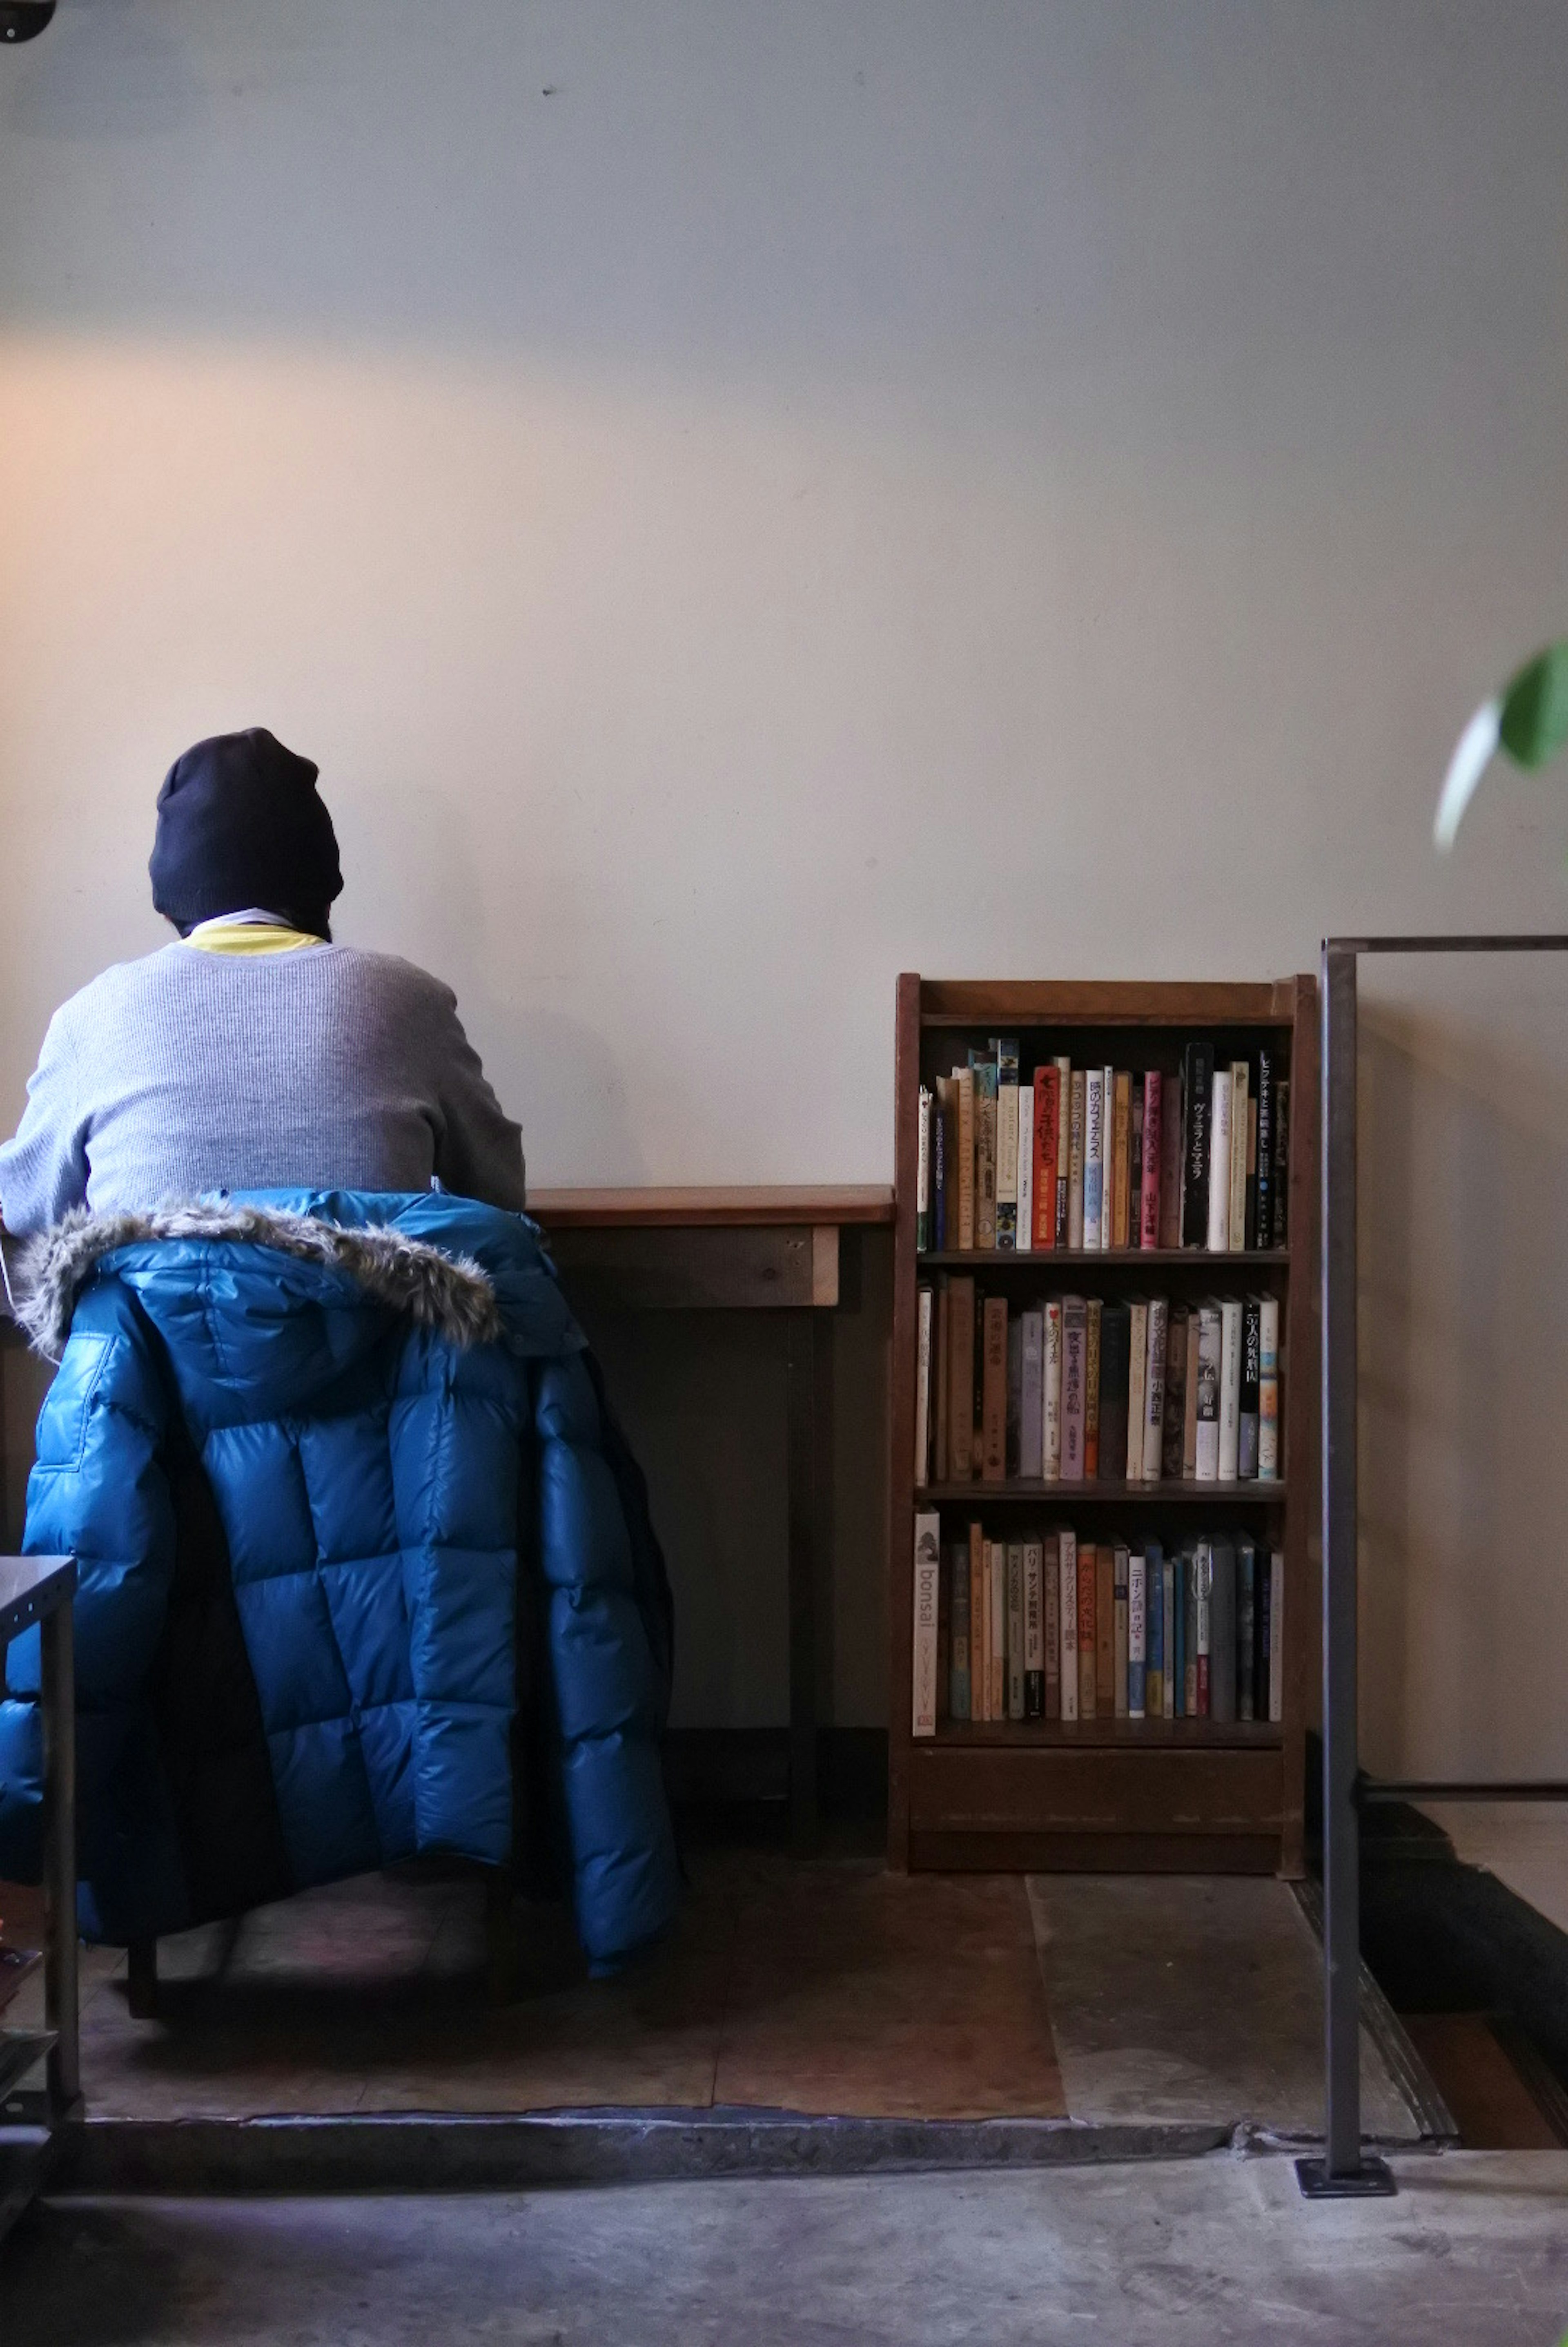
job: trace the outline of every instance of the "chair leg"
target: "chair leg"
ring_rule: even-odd
[[[485,1903],[486,1987],[488,2002],[494,2007],[514,2003],[518,1991],[519,1953],[514,1915],[514,1886],[509,1870],[496,1869],[486,1871],[484,1887]]]
[[[127,1948],[127,1976],[129,2013],[137,2019],[157,2018],[158,2004],[158,1942],[155,1937],[130,1942]]]

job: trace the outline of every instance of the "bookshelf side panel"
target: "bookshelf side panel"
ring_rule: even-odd
[[[893,1319],[891,1370],[888,1603],[890,1662],[887,1696],[889,1768],[889,1865],[901,1872],[908,1866],[912,1637],[912,1574],[915,1372],[917,1336],[917,1198],[921,980],[907,973],[898,979],[895,1028],[895,1173]]]

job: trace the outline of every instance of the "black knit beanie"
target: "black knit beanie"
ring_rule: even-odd
[[[263,727],[205,739],[186,751],[172,765],[158,794],[156,839],[148,866],[155,908],[184,932],[205,919],[256,907],[288,916],[299,925],[325,932],[327,910],[343,887],[331,818],[316,790],[317,765],[286,749]]]

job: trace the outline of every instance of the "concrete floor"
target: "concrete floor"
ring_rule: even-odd
[[[1411,2154],[1395,2160],[1401,2192],[1394,2201],[1307,2205],[1285,2158],[1231,2157],[985,2178],[921,2177],[660,2185],[484,2198],[270,2200],[63,2200],[34,2209],[0,2256],[0,2336],[8,2347],[401,2347],[436,2340],[660,2347],[744,2339],[748,2347],[1021,2345],[1104,2338],[1122,2347],[1412,2341],[1432,2347],[1546,2347],[1568,2323],[1568,2154]]]

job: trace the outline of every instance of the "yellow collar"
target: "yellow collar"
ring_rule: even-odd
[[[203,951],[231,956],[251,956],[280,953],[324,943],[320,937],[284,926],[219,917],[195,926],[184,942]]]

